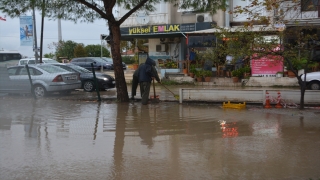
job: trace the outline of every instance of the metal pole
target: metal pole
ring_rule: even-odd
[[[43,63],[42,59],[43,53],[43,32],[44,24],[45,8],[45,0],[43,0],[42,9],[41,25],[41,30],[40,45],[40,49],[41,47],[40,52],[40,63]]]
[[[25,66],[27,70],[29,80],[31,87],[31,93],[36,100],[36,97],[34,93],[33,92],[33,85],[32,80],[29,69],[28,64],[25,65]]]
[[[98,85],[95,73],[95,70],[93,66],[93,63],[91,63],[91,66],[94,78],[95,87],[98,97],[98,101],[101,101],[100,93],[99,90],[100,90]]]
[[[101,59],[102,57],[102,41],[104,40],[101,40]]]
[[[33,7],[33,25],[34,39],[34,44],[35,58],[37,64],[38,62],[38,51],[37,42],[36,27],[36,22],[35,13],[34,4]]]

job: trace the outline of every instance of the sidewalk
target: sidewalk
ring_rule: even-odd
[[[234,87],[239,87],[243,86],[250,87],[297,87],[299,86],[298,82],[296,78],[284,77],[250,77],[249,79],[245,79],[241,80],[241,82],[234,83],[232,79],[233,78],[221,77],[213,77],[211,78],[211,82],[197,82],[192,78],[190,76],[186,76],[181,73],[168,73],[165,78],[169,80],[170,80],[182,83],[184,82],[193,83],[196,85],[201,86],[213,86]],[[128,69],[124,71],[124,75],[127,83],[131,83],[134,70],[130,69]],[[114,71],[104,71],[104,73],[108,74],[114,77]],[[158,74],[161,79],[161,75],[159,71],[158,70]]]

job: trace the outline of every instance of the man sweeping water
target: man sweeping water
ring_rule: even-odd
[[[155,65],[156,65],[155,61],[148,57],[145,63],[140,65],[138,69],[134,72],[132,84],[132,94],[131,99],[134,99],[134,97],[136,94],[137,82],[137,78],[140,85],[140,89],[142,100],[142,104],[146,105],[148,103],[150,91],[151,81],[155,78],[158,83],[160,83],[160,79],[158,75],[156,68],[155,70]]]

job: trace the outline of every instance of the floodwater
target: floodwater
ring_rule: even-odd
[[[162,102],[158,104],[141,105],[141,102],[120,103],[110,102],[75,101],[47,98],[36,100],[27,96],[5,96],[0,99],[0,180],[16,180],[25,179],[40,180],[45,179],[88,180],[114,179],[118,180],[165,179],[183,180],[206,179],[220,180],[249,179],[295,180],[320,178],[320,111],[316,109],[308,109],[304,111],[293,109],[264,109],[260,106],[249,106],[245,109],[224,109],[218,104],[181,104],[174,102]]]

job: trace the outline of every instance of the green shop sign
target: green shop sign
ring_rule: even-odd
[[[145,34],[143,35],[150,34],[157,34],[170,33],[189,32],[213,28],[214,24],[217,24],[214,22],[205,22],[201,23],[195,23],[175,24],[155,25],[146,26],[142,26],[126,27],[120,28],[121,34],[130,36],[131,35],[138,35]]]
[[[155,33],[159,33],[176,32],[180,32],[180,25],[178,24],[173,24],[171,25],[158,25],[142,27],[135,27],[129,28],[129,34],[142,34]]]

